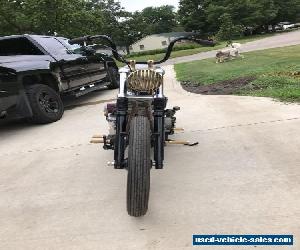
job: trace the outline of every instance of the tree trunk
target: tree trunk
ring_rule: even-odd
[[[129,47],[131,46],[127,45],[125,46],[126,48],[126,52],[128,56],[130,54],[130,50]]]

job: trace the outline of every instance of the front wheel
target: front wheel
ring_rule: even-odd
[[[129,143],[128,154],[128,168],[127,191],[127,211],[130,216],[139,217],[145,215],[148,209],[148,205],[150,189],[150,179],[151,159],[150,157],[151,141],[150,124],[148,118],[143,116],[136,116],[131,120],[130,127]]]

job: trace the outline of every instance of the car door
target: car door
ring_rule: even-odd
[[[76,59],[74,65],[72,61],[73,67],[74,67],[76,63],[78,68],[79,66],[79,69],[75,67],[75,74],[71,73],[71,77],[75,78],[73,79],[73,83],[76,87],[76,85],[74,81],[76,81],[77,74],[82,74],[86,76],[89,80],[89,84],[95,84],[100,82],[107,77],[107,72],[105,64],[105,60],[102,56],[101,54],[95,54],[91,53],[91,55],[88,55],[82,56]],[[55,38],[59,41],[67,48],[69,52],[74,51],[76,51],[76,47],[80,52],[80,46],[76,45],[71,45],[68,43],[68,39],[62,38]],[[72,67],[66,67],[68,68],[64,71],[70,70],[72,73]],[[80,83],[80,79],[77,79],[79,81],[79,85],[81,85]]]
[[[56,63],[60,69],[61,73],[61,81],[68,81],[69,88],[78,88],[85,85],[91,83],[91,80],[89,72],[90,62],[88,57],[81,54],[76,54],[69,50],[59,39],[55,37],[43,36],[38,36],[34,37],[41,46],[58,62]]]
[[[70,88],[74,88],[86,85],[90,83],[91,81],[90,76],[88,73],[89,62],[87,57],[83,56],[75,55],[68,55],[61,58],[57,57],[59,64],[60,67],[62,71],[63,79],[68,81],[69,82],[69,86]]]
[[[94,84],[101,82],[105,79],[107,75],[107,71],[105,66],[105,62],[101,55],[96,55],[92,56],[89,56],[88,59],[89,63],[87,67],[87,72],[89,75],[91,83]]]

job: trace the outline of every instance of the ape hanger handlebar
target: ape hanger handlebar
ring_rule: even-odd
[[[73,39],[69,40],[70,45],[71,44],[81,44],[85,42],[90,42],[96,40],[101,39],[107,42],[112,51],[112,53],[115,59],[123,63],[127,64],[131,63],[125,59],[118,53],[116,44],[115,44],[111,38],[105,35],[96,35],[94,36],[86,36]],[[170,42],[169,47],[168,45],[166,53],[164,57],[164,58],[158,61],[154,61],[154,64],[160,64],[167,61],[170,57],[173,48],[176,43],[180,41],[186,40],[195,42],[201,45],[208,46],[215,46],[215,42],[212,41],[199,39],[194,36],[197,34],[189,36],[184,37],[180,37]],[[146,64],[149,62],[142,61],[140,62],[136,62],[136,64]]]

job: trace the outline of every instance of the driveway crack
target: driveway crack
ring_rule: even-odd
[[[211,131],[215,131],[233,128],[246,127],[254,126],[264,124],[279,123],[291,121],[295,121],[300,120],[300,117],[293,117],[295,118],[282,119],[267,121],[254,122],[252,123],[238,124],[226,126],[222,126],[213,128],[202,129],[196,130],[184,130],[186,131],[175,133],[178,134],[182,134],[187,132],[189,133],[204,132]],[[81,144],[77,144],[66,146],[59,146],[43,149],[34,149],[23,151],[10,153],[2,154],[1,153],[0,157],[5,156],[7,156],[19,154],[26,154],[40,152],[54,151],[56,150],[69,149],[76,148],[84,146],[91,146],[95,144],[85,143]]]
[[[295,117],[293,118],[283,119],[267,121],[262,121],[250,123],[240,124],[236,124],[227,126],[223,126],[212,128],[203,129],[195,130],[186,130],[182,132],[180,132],[177,134],[188,132],[192,133],[195,132],[203,132],[219,130],[227,129],[231,128],[246,127],[254,126],[264,124],[278,123],[290,121],[300,120],[300,117]]]

